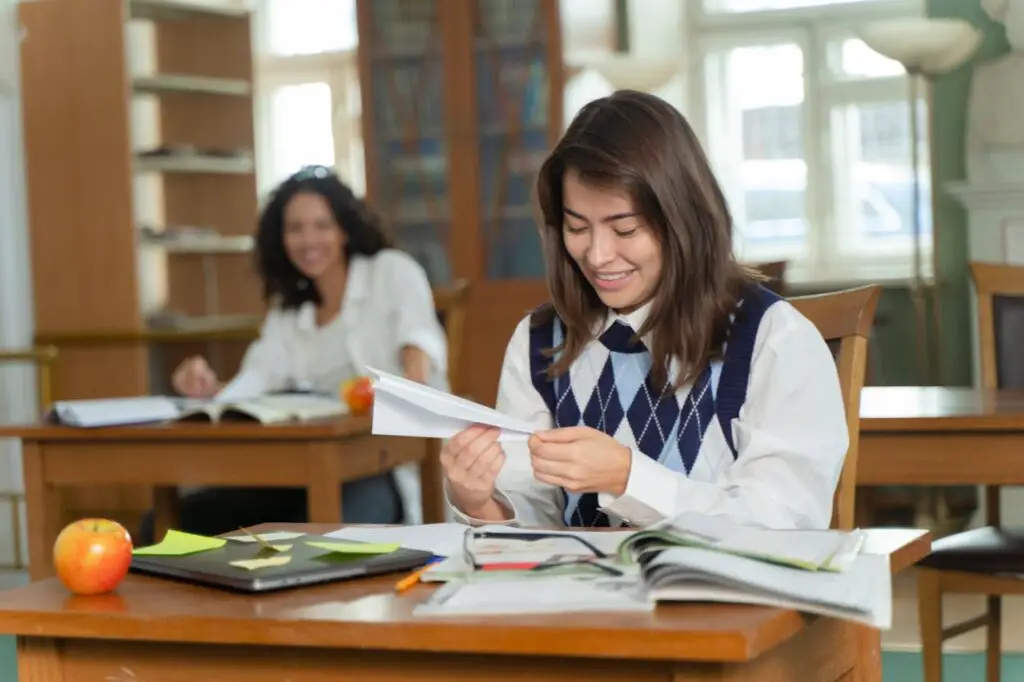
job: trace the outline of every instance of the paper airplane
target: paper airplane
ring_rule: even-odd
[[[438,438],[449,438],[473,424],[482,424],[499,428],[502,432],[498,439],[502,441],[525,441],[537,428],[528,422],[505,415],[493,409],[468,400],[404,378],[373,368],[367,368],[374,376],[374,397],[372,421],[372,434],[381,435]]]

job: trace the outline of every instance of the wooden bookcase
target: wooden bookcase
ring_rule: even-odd
[[[146,335],[202,331],[214,336],[256,324],[262,311],[250,253],[257,211],[254,145],[250,12],[239,5],[196,4],[182,0],[49,0],[20,4],[22,109],[37,340],[59,346],[54,392],[57,399],[134,395],[166,390],[166,378],[177,357],[207,348],[155,345]],[[141,511],[150,507],[149,490],[73,490],[75,512]],[[233,372],[245,342],[235,342],[233,348],[219,347],[224,374]],[[147,102],[152,121],[145,131],[139,129],[139,102]],[[142,56],[132,37],[140,32],[149,36]],[[177,232],[176,238],[168,238],[176,227],[203,228]]]
[[[460,277],[470,282],[467,331],[462,367],[465,386],[452,387],[487,403],[494,398],[504,347],[517,321],[547,297],[533,201],[536,171],[563,129],[562,95],[564,83],[558,0],[358,0],[359,52],[368,200],[391,227],[400,246],[415,255],[435,285]]]

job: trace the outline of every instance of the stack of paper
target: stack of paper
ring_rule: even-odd
[[[498,440],[506,441],[525,440],[536,430],[530,423],[506,415],[474,402],[374,368],[367,368],[375,376],[372,433],[380,435],[437,438],[450,438],[473,424],[483,424],[498,427],[502,432]]]
[[[510,579],[483,582],[464,580],[450,582],[439,589],[426,601],[414,608],[414,616],[429,616],[516,615],[546,613],[610,612],[649,612],[655,608],[655,604],[635,579],[595,577],[589,579],[562,577],[533,581]]]

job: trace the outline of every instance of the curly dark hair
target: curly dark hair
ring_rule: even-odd
[[[283,240],[285,207],[294,196],[303,193],[312,193],[323,197],[330,207],[336,221],[347,237],[343,253],[346,263],[353,254],[371,256],[386,248],[392,247],[392,241],[373,212],[331,169],[323,166],[307,166],[285,180],[272,192],[258,222],[255,247],[256,267],[263,284],[263,297],[268,304],[272,302],[286,309],[296,308],[309,301],[319,304],[322,299],[315,283],[308,281],[286,255]]]

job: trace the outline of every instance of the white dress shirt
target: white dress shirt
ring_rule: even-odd
[[[831,520],[833,497],[849,443],[845,414],[835,361],[818,330],[788,302],[779,301],[767,309],[757,330],[745,402],[731,425],[738,455],[733,455],[717,418],[708,424],[696,463],[688,476],[672,470],[633,448],[625,493],[618,497],[605,493],[598,494],[599,507],[616,523],[642,527],[688,510],[729,517],[743,524],[779,529],[827,528]],[[563,526],[563,491],[535,480],[526,443],[504,443],[506,461],[497,478],[496,499],[513,513],[510,524],[526,526]],[[540,431],[554,426],[551,413],[530,379],[530,317],[520,321],[508,345],[501,374],[496,408],[505,414],[529,421]],[[610,312],[595,338],[617,319],[638,330],[649,312],[649,305],[623,317]],[[481,524],[453,507],[455,517],[468,524]],[[587,352],[600,341],[592,341],[574,364],[588,361]],[[684,398],[691,388],[684,386],[678,395]],[[650,338],[642,339],[649,348]]]
[[[412,345],[426,353],[432,362],[428,384],[448,392],[446,336],[437,316],[431,288],[423,269],[411,256],[398,250],[386,249],[371,257],[355,255],[350,260],[345,291],[340,313],[321,327],[316,324],[316,305],[307,302],[297,309],[272,309],[265,318],[259,338],[247,349],[239,374],[232,382],[257,393],[285,390],[309,390],[336,396],[343,381],[367,373],[367,366],[402,375],[401,349]],[[402,499],[406,523],[422,523],[419,466],[407,463],[395,469],[395,481]]]

